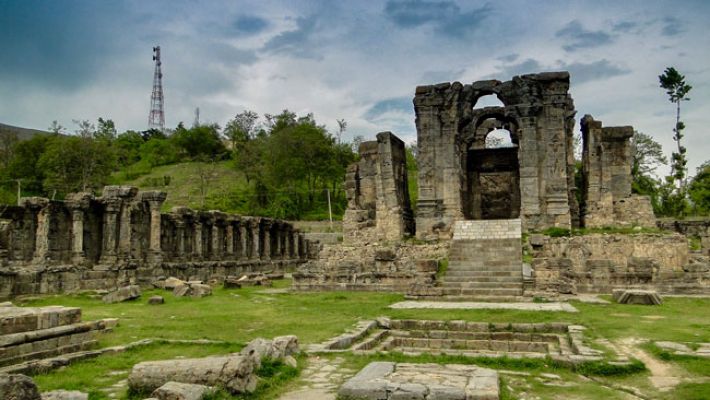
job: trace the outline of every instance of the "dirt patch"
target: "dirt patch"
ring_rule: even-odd
[[[645,315],[641,318],[652,320],[659,320],[667,318],[665,316],[657,315]]]

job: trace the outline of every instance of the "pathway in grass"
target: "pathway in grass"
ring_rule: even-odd
[[[296,389],[288,392],[279,399],[282,400],[335,400],[337,395],[337,390],[344,380],[356,373],[353,369],[343,367],[342,364],[344,360],[338,357],[332,359],[313,356],[308,358],[308,366],[302,373]]]
[[[509,302],[456,302],[434,301],[404,301],[390,305],[390,308],[397,309],[462,309],[469,310],[492,309],[504,309],[524,311],[542,311],[565,312],[579,312],[576,308],[567,303],[561,303],[557,302],[545,303]]]
[[[645,364],[651,374],[649,378],[652,385],[657,389],[662,392],[671,390],[681,382],[682,373],[677,368],[670,364],[662,361],[648,354],[636,346],[647,341],[636,338],[625,338],[616,342],[620,351],[628,356],[636,358]]]

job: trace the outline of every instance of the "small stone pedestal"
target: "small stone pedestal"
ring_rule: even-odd
[[[627,289],[615,289],[612,294],[615,301],[620,304],[629,304],[652,305],[662,305],[662,299],[657,292],[649,290]]]

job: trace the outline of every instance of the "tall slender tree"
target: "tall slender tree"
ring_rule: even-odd
[[[673,152],[671,157],[672,179],[676,181],[679,193],[684,195],[687,183],[687,165],[686,148],[680,143],[683,136],[682,132],[686,126],[680,119],[680,106],[681,102],[691,100],[686,96],[693,87],[685,82],[685,76],[681,74],[673,67],[667,67],[663,74],[659,76],[660,87],[666,90],[669,97],[669,101],[676,105],[676,122],[673,130],[674,134],[673,138],[677,145],[677,152]]]

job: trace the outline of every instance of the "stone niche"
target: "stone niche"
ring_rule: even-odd
[[[407,236],[414,235],[414,221],[409,196],[405,146],[403,141],[390,132],[377,133],[377,140],[364,142],[359,146],[360,161],[352,164],[348,167],[345,184],[348,203],[348,207],[343,218],[344,241],[348,243],[363,241],[398,241]]]
[[[496,219],[521,218],[524,230],[542,229],[554,226],[568,228],[578,224],[579,212],[574,192],[573,128],[575,111],[572,99],[568,92],[570,80],[568,72],[550,72],[517,76],[506,82],[494,80],[480,81],[465,85],[458,82],[417,87],[414,102],[418,140],[418,169],[417,238],[424,239],[450,238],[453,221],[465,219]],[[486,148],[486,136],[495,129],[505,129],[510,133],[512,146],[505,148]],[[494,94],[505,106],[476,108],[479,98]]]

